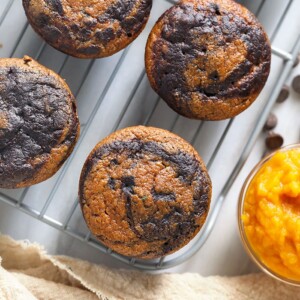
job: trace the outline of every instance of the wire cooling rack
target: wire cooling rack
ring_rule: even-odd
[[[272,0],[240,1],[256,14],[267,30],[272,43],[272,71],[265,88],[256,102],[244,113],[230,120],[214,122],[202,122],[183,118],[171,110],[151,89],[145,74],[143,58],[146,39],[157,18],[176,1],[168,0],[154,0],[154,4],[148,25],[139,38],[125,50],[111,57],[99,60],[80,60],[65,55],[53,49],[42,41],[29,26],[23,11],[21,0],[0,0],[0,57],[21,57],[26,54],[31,56],[58,73],[67,81],[77,99],[82,130],[80,139],[72,155],[57,174],[48,181],[29,188],[14,190],[0,190],[0,200],[49,225],[123,262],[141,269],[156,270],[172,267],[185,261],[198,251],[205,242],[211,231],[227,194],[231,186],[247,158],[280,91],[290,71],[300,48],[299,29],[295,21],[300,18],[300,2],[291,0]],[[204,227],[195,239],[187,246],[176,253],[157,260],[145,261],[118,255],[95,240],[88,230],[83,220],[78,203],[77,192],[78,181],[81,168],[87,155],[98,141],[117,129],[138,124],[149,125],[168,129],[182,136],[196,148],[206,163],[213,182],[214,193],[210,213]]]

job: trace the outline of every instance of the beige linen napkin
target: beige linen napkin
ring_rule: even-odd
[[[62,256],[50,256],[38,245],[23,241],[17,242],[6,236],[0,236],[0,255],[2,259],[0,269],[0,299],[19,300],[43,299],[47,300],[54,299],[66,300],[79,299],[87,300],[104,299],[130,299],[135,300],[170,299],[174,300],[178,299],[231,300],[242,300],[247,299],[264,300],[273,299],[271,300],[300,299],[300,290],[280,283],[262,274],[257,274],[235,277],[210,277],[204,278],[197,274],[171,274],[151,275],[134,271],[112,270],[98,265],[94,265],[84,261]]]

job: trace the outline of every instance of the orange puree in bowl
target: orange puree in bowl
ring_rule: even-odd
[[[245,196],[243,210],[242,220],[247,238],[249,243],[261,262],[274,272],[286,278],[294,280],[300,280],[300,149],[295,148],[277,153],[264,163],[250,183]]]

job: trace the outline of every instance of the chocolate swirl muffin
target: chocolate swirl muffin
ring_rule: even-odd
[[[42,66],[27,56],[22,59],[14,59],[0,58],[0,188],[18,188],[32,185],[48,179],[56,172],[71,153],[79,134],[79,125],[74,97],[64,80],[52,71]]]
[[[119,51],[124,48],[134,40],[141,32],[145,26],[149,16],[152,4],[152,0],[89,0],[23,0],[23,5],[28,19],[33,28],[45,41],[55,48],[67,54],[81,58],[97,58],[109,56]]]
[[[255,16],[242,6],[231,0],[182,0],[179,4],[172,7],[163,14],[152,30],[147,43],[145,56],[147,73],[152,87],[166,102],[169,106],[181,115],[191,118],[206,120],[218,120],[230,118],[240,113],[252,104],[264,86],[270,71],[271,50],[268,38]]]
[[[172,253],[187,244],[199,231],[205,221],[209,208],[211,196],[211,182],[204,163],[192,146],[176,135],[164,130],[150,127],[137,126],[120,130],[107,137],[96,146],[87,159],[81,173],[79,193],[80,201],[84,217],[91,232],[106,246],[123,255],[146,259],[156,258]]]

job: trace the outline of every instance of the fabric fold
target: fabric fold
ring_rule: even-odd
[[[188,299],[221,300],[247,300],[251,299],[260,300],[273,300],[298,299],[299,288],[288,286],[260,273],[234,277],[203,277],[198,274],[163,274],[153,275],[141,272],[109,269],[105,267],[89,263],[85,261],[63,256],[49,256],[41,246],[24,241],[16,241],[6,236],[0,236],[0,254],[2,258],[0,270],[0,300],[26,300],[39,299],[50,300],[57,299],[66,300],[81,299],[92,300],[96,299],[107,300],[127,299],[138,300],[142,299],[149,300],[157,299],[176,300]]]

